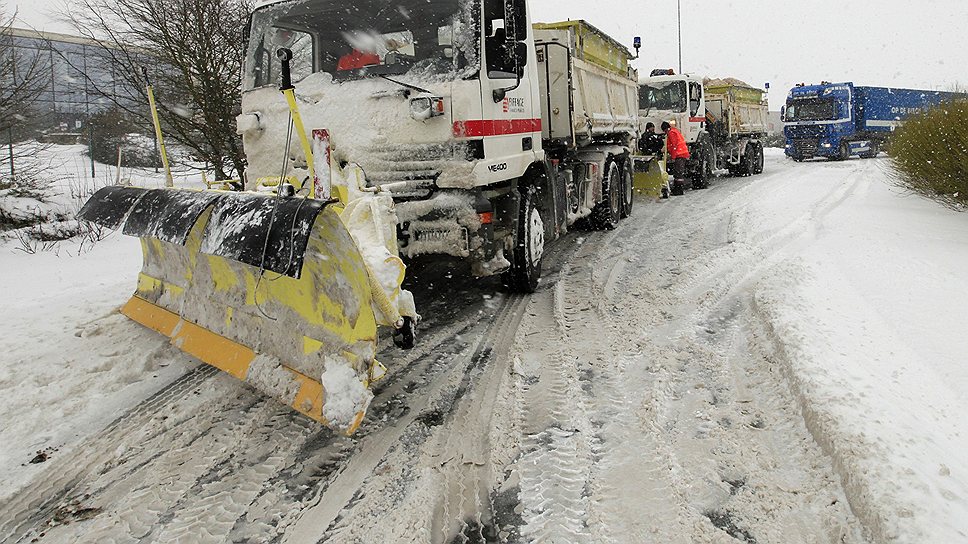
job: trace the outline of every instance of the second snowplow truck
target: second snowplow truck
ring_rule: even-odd
[[[583,21],[531,25],[526,0],[402,0],[398,1],[270,0],[256,3],[248,28],[242,109],[237,121],[248,164],[242,192],[107,187],[92,198],[78,216],[141,237],[145,262],[135,294],[121,310],[131,318],[167,336],[181,349],[247,382],[305,414],[345,433],[358,428],[372,395],[368,388],[386,370],[376,361],[377,325],[389,326],[402,346],[412,343],[416,311],[411,294],[402,289],[404,258],[427,254],[468,259],[476,276],[503,274],[512,290],[533,291],[538,283],[544,246],[580,219],[600,228],[612,228],[632,207],[630,151],[634,148],[637,125],[637,77],[626,48]]]
[[[646,78],[640,80],[639,120],[643,127],[650,121],[658,127],[665,121],[676,123],[688,144],[691,156],[688,165],[693,188],[701,189],[706,187],[715,170],[727,170],[730,174],[744,176],[762,173],[764,165],[762,138],[767,134],[768,106],[763,91],[734,78],[718,79],[705,79],[690,75],[677,75],[670,69],[656,69]]]

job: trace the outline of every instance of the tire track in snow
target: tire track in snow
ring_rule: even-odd
[[[696,279],[697,268],[683,266],[729,243],[731,224],[746,194],[763,189],[758,178],[740,178],[734,188],[724,184],[718,191],[695,192],[662,205],[666,213],[631,223],[618,237],[588,238],[596,249],[577,254],[578,267],[563,270],[558,300],[530,306],[536,319],[525,322],[517,349],[526,373],[517,383],[522,396],[522,427],[546,419],[568,423],[522,437],[522,457],[513,464],[519,475],[523,541],[618,541],[695,542],[729,538],[740,541],[793,542],[863,542],[827,461],[807,435],[798,412],[790,409],[782,380],[777,381],[766,354],[754,355],[743,318],[748,311],[741,303],[748,266],[720,267],[706,278]],[[557,432],[577,421],[588,421],[587,456],[576,461],[592,467],[589,473],[571,471],[569,479],[586,481],[585,497],[561,499],[574,489],[547,484],[564,474],[553,467],[562,460],[573,468],[576,449],[565,441],[575,438]],[[565,327],[579,323],[578,332],[559,336],[535,333],[544,318]],[[576,395],[567,382],[576,354],[591,361],[577,380],[583,395]],[[817,205],[815,217],[834,211],[842,193]],[[557,510],[547,508],[549,495],[563,503],[581,505]],[[575,520],[594,527],[594,534],[583,533]],[[620,257],[625,251],[636,255],[624,262]],[[585,301],[595,297],[591,312]]]
[[[52,541],[75,539],[67,534],[112,526],[111,532],[92,531],[95,541],[163,540],[180,532],[179,526],[206,526],[212,541],[224,541],[229,533],[263,540],[279,534],[319,488],[324,488],[361,446],[358,440],[394,424],[394,419],[410,409],[398,400],[406,395],[420,397],[433,379],[432,369],[437,347],[453,342],[487,316],[479,311],[479,294],[475,303],[463,304],[437,297],[439,312],[429,314],[417,348],[396,359],[390,375],[376,386],[376,398],[364,430],[352,442],[310,425],[271,402],[266,404],[245,387],[221,375],[212,388],[198,389],[218,372],[204,364],[122,417],[86,443],[74,462],[51,466],[46,473],[56,475],[5,505],[3,537],[45,534]],[[85,516],[66,519],[72,524],[49,531],[48,520],[61,512],[81,511]],[[242,521],[250,507],[257,507],[270,520],[249,524]],[[222,432],[232,419],[248,423],[237,432]],[[295,478],[281,477],[279,470],[295,472]],[[306,451],[303,445],[312,443],[323,448]],[[225,400],[235,391],[241,400]],[[265,450],[269,444],[277,445],[275,452]],[[474,297],[472,288],[461,300]]]

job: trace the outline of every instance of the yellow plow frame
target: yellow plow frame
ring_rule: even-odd
[[[79,213],[79,218],[115,228],[124,223],[123,233],[140,237],[145,260],[135,294],[121,309],[126,316],[170,338],[172,343],[187,353],[238,378],[308,416],[342,432],[352,433],[360,424],[372,395],[367,387],[384,372],[376,357],[378,317],[373,308],[374,285],[364,260],[349,230],[327,201],[236,192],[107,187],[97,192]]]

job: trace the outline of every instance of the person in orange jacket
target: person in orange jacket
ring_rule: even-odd
[[[667,140],[667,149],[672,166],[673,180],[672,195],[682,195],[684,191],[687,161],[691,156],[686,142],[683,136],[679,130],[668,122],[663,122],[661,126],[662,131],[666,134]]]

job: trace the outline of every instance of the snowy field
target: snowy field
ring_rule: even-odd
[[[571,233],[546,258],[542,288],[531,297],[509,297],[495,281],[454,280],[454,271],[427,266],[415,271],[418,310],[429,318],[414,354],[386,353],[391,372],[357,438],[336,438],[228,378],[203,372],[191,359],[116,311],[133,290],[141,261],[139,242],[115,233],[83,252],[67,240],[55,251],[25,254],[12,237],[0,242],[0,328],[0,541],[142,541],[245,542],[286,541],[442,542],[454,541],[571,542],[968,542],[968,374],[965,318],[968,305],[968,216],[905,193],[889,182],[887,159],[795,163],[769,149],[763,176],[714,179],[709,189],[658,202],[638,199],[632,217],[611,233]],[[81,176],[84,166],[76,148],[59,148],[64,176]]]

